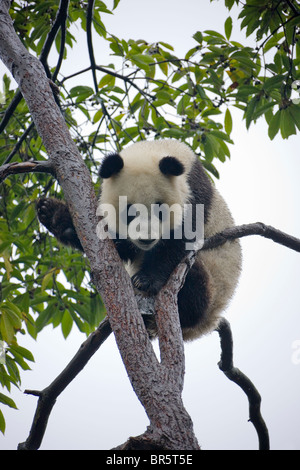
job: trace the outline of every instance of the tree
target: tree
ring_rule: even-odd
[[[4,95],[3,116],[0,126],[2,133],[2,177],[13,175],[2,184],[2,212],[1,243],[3,276],[0,327],[1,338],[7,346],[6,365],[1,365],[1,383],[8,389],[20,382],[19,367],[26,369],[33,355],[17,344],[17,335],[23,328],[34,337],[48,324],[60,325],[66,338],[74,323],[86,334],[92,333],[106,313],[95,286],[100,279],[109,277],[93,250],[95,227],[90,227],[89,235],[85,234],[86,242],[85,250],[93,275],[91,283],[86,259],[66,249],[58,248],[54,240],[40,231],[35,219],[34,202],[38,195],[47,193],[62,197],[61,187],[71,207],[80,232],[79,213],[85,216],[88,227],[88,213],[95,214],[95,198],[86,168],[90,171],[97,189],[95,159],[112,148],[118,149],[133,140],[157,137],[172,137],[187,141],[210,173],[217,177],[214,159],[224,161],[230,154],[232,119],[230,110],[233,105],[243,111],[247,128],[263,115],[268,123],[270,139],[280,131],[284,139],[295,133],[300,124],[300,107],[291,93],[299,77],[299,9],[296,2],[267,2],[249,1],[241,9],[242,27],[247,28],[247,36],[256,31],[258,45],[255,49],[230,41],[232,22],[230,16],[225,23],[225,35],[211,30],[194,34],[195,45],[183,59],[176,57],[171,46],[165,43],[149,44],[145,41],[125,41],[107,33],[100,15],[111,13],[103,2],[91,1],[86,3],[61,1],[59,6],[54,2],[13,2],[11,9],[14,26],[27,50],[38,56],[43,67],[39,69],[34,60],[37,76],[42,77],[45,71],[50,83],[41,80],[41,92],[49,104],[55,99],[61,110],[56,115],[43,104],[38,105],[36,91],[23,79],[27,65],[3,46],[0,54],[8,66],[13,59],[15,77],[23,77],[20,88],[27,102],[23,100],[20,92],[13,93],[8,77],[4,76]],[[67,87],[73,76],[60,75],[69,48],[75,44],[69,26],[79,21],[87,36],[91,65],[88,70],[78,70],[75,76],[92,73],[94,88],[83,86]],[[117,62],[104,67],[95,64],[92,36],[95,32],[108,44]],[[67,155],[66,166],[56,153],[57,137],[46,124],[49,115],[53,124],[63,116],[77,147],[64,135],[60,151]],[[63,175],[71,175],[70,165],[74,165],[90,189],[83,197],[75,180]],[[117,295],[111,283],[101,293],[107,305],[118,306]],[[136,311],[130,286],[118,266],[115,276],[121,276],[130,304],[129,311]],[[48,65],[50,49],[55,45],[57,50],[57,65],[52,68]],[[107,246],[104,256],[110,265],[119,266],[114,254]],[[11,406],[15,406],[8,397],[1,395],[1,401]],[[143,329],[137,311],[135,317],[138,329]],[[83,167],[77,153],[78,149],[87,165]],[[115,328],[122,318],[127,319],[125,315],[116,317]],[[236,1],[229,1],[225,4],[230,10]],[[35,113],[41,110],[45,113],[43,119]],[[129,331],[129,326],[123,325],[122,331]],[[21,177],[13,174],[25,172]],[[181,344],[177,343],[179,356]],[[58,275],[63,271],[64,280]],[[62,187],[56,185],[56,178]]]

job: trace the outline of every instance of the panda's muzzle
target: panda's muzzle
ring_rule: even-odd
[[[157,243],[158,240],[154,239],[142,239],[138,238],[140,239],[134,240],[135,245],[140,249],[144,251],[146,251],[151,250],[153,246]]]
[[[156,241],[156,239],[141,239],[137,240],[143,245],[148,246],[154,244]]]

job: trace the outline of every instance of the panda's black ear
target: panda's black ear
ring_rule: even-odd
[[[113,153],[105,157],[101,165],[99,172],[99,176],[104,179],[109,178],[113,175],[119,173],[122,168],[123,168],[124,164],[123,160],[119,154],[115,153]]]
[[[162,173],[167,176],[179,176],[184,173],[184,166],[176,157],[168,156],[163,158],[162,158],[159,163],[159,168]]]

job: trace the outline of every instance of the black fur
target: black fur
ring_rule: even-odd
[[[184,167],[182,163],[176,158],[171,156],[167,156],[167,157],[162,158],[159,163],[159,168],[161,172],[167,176],[179,176],[184,173]]]
[[[200,204],[204,204],[204,211],[205,223],[207,220],[209,215],[213,193],[213,189],[212,184],[203,167],[199,160],[196,160],[191,170],[188,178],[188,182],[191,190],[191,197],[189,202],[193,205]]]
[[[69,245],[79,250],[83,251],[81,244],[72,221],[72,218],[68,208],[65,204],[57,199],[51,198],[42,198],[37,201],[36,208],[39,220],[59,241],[65,245]]]
[[[82,246],[78,237],[72,221],[71,215],[65,203],[53,198],[42,198],[37,201],[36,208],[39,220],[61,243],[83,251]]]
[[[111,176],[120,172],[124,165],[123,159],[121,158],[119,154],[115,153],[114,153],[105,157],[100,168],[100,169],[99,173],[100,177],[105,179],[111,177]]]

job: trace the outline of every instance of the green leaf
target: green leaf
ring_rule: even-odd
[[[2,412],[1,411],[0,409],[0,430],[2,433],[3,435],[5,432],[5,420]]]
[[[201,112],[202,117],[206,117],[212,115],[217,115],[221,114],[221,113],[220,109],[213,107],[205,109],[202,113]]]
[[[194,40],[195,39],[198,43],[202,44],[203,40],[203,36],[201,32],[199,31],[197,32],[192,36]]]
[[[225,0],[225,5],[230,11],[231,9],[234,4],[235,0]]]
[[[32,362],[34,362],[34,358],[31,352],[25,348],[18,345],[18,344],[14,344],[9,347],[9,351],[14,352],[18,354],[28,360]]]
[[[106,38],[106,29],[104,24],[99,17],[96,21],[94,17],[94,20],[93,25],[95,29],[99,36]]]
[[[173,46],[167,43],[160,41],[159,44],[168,49],[174,51],[174,50]]]
[[[75,86],[77,87],[73,87],[70,91],[70,96],[72,97],[76,97],[77,99],[77,101],[83,101],[90,96],[93,95],[94,92],[92,88],[88,86]]]
[[[183,138],[185,134],[185,131],[182,129],[177,129],[171,128],[173,129],[166,129],[164,132],[164,136],[167,137],[178,139]]]
[[[226,20],[224,25],[225,33],[227,40],[229,40],[230,39],[232,30],[233,24],[232,18],[229,16]]]
[[[263,85],[263,89],[267,91],[269,91],[275,88],[277,88],[283,84],[286,77],[283,75],[276,75],[270,78],[267,78]]]
[[[256,107],[259,101],[258,100],[257,96],[254,96],[250,101],[247,106],[245,113],[246,124],[246,128],[249,129],[255,110]]]
[[[17,364],[15,360],[8,355],[7,354],[6,368],[9,375],[9,381],[18,387],[21,382],[19,370],[17,366]],[[7,388],[10,392],[10,387],[8,387]]]
[[[277,45],[280,39],[282,39],[284,36],[284,31],[282,31],[273,35],[272,36],[266,43],[263,49],[265,53],[273,47]]]
[[[21,319],[22,317],[20,310],[16,306],[10,302],[7,301],[0,306],[1,317],[0,315],[0,332],[3,340],[8,344],[9,344],[13,341],[16,331],[21,329],[22,323]]]
[[[268,130],[268,134],[270,139],[271,139],[272,141],[279,131],[280,128],[281,112],[279,109],[275,114],[270,121]]]
[[[107,74],[101,78],[101,79],[99,83],[99,88],[103,88],[104,86],[111,85],[113,86],[115,83],[115,77],[113,75]]]
[[[148,55],[140,54],[136,54],[132,56],[131,57],[132,62],[136,64],[139,67],[143,69],[148,69],[150,64],[154,62],[152,57]]]
[[[231,144],[233,143],[233,142],[227,134],[221,131],[215,129],[210,131],[210,135],[211,135],[217,138],[218,139],[225,141]]]
[[[215,37],[225,40],[225,37],[223,35],[216,31],[212,30],[205,30],[204,33],[209,35]]]
[[[212,163],[205,160],[201,160],[201,162],[206,170],[208,171],[218,179],[219,179],[220,176],[219,173],[215,167]]]
[[[0,394],[0,402],[10,407],[10,408],[17,409],[17,407],[14,401],[9,397],[1,393]]]
[[[113,51],[116,56],[120,56],[123,57],[124,55],[124,50],[121,44],[117,41],[116,42],[112,42],[110,45],[110,49]]]
[[[227,108],[225,113],[224,124],[225,132],[229,135],[231,134],[233,125],[232,118],[229,108]]]
[[[283,139],[287,139],[290,135],[296,134],[296,128],[295,123],[293,117],[290,112],[289,108],[286,108],[281,110],[280,130]]]
[[[215,155],[214,140],[210,135],[206,135],[205,140],[203,144],[205,156],[205,159],[209,162],[211,162],[213,159]]]
[[[289,108],[290,113],[293,118],[296,125],[299,131],[300,131],[300,106],[298,105],[291,105]]]
[[[63,315],[61,322],[61,327],[64,338],[66,339],[71,331],[73,324],[73,319],[68,310],[66,309]]]
[[[54,302],[49,302],[47,307],[39,314],[39,316],[36,321],[36,328],[39,333],[50,321],[52,316],[53,316],[56,309]]]
[[[177,114],[182,115],[186,114],[186,109],[190,102],[191,97],[186,94],[182,96],[182,97],[178,103],[177,108]]]

